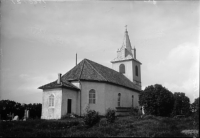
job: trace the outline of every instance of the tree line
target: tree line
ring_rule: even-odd
[[[154,84],[156,85],[151,85],[147,87],[140,93],[139,100],[139,104],[143,107],[145,114],[149,115],[164,116],[169,117],[173,117],[179,115],[183,115],[187,117],[189,116],[193,116],[197,118],[198,121],[199,119],[199,97],[195,99],[195,100],[191,105],[189,98],[182,92],[177,92],[173,93],[166,88],[159,84]]]
[[[36,119],[36,118],[40,118],[41,116],[42,104],[38,103],[30,104],[22,104],[14,101],[8,100],[1,100],[0,103],[0,115],[2,116],[0,116],[2,120],[6,120],[11,119],[11,116],[15,116],[18,115],[19,119],[23,119],[25,114],[25,110],[29,110],[29,118]]]

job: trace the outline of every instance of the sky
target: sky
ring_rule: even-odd
[[[1,0],[1,6],[0,10],[1,16],[0,29],[0,60],[1,64],[0,69],[0,100],[13,100],[20,103],[42,103],[42,90],[37,87],[56,80],[59,72],[64,74],[75,66],[75,55],[78,54],[78,63],[85,58],[89,59],[108,67],[112,68],[111,60],[117,57],[117,51],[122,45],[126,24],[132,47],[136,46],[137,58],[142,64],[141,68],[142,86],[143,91],[148,85],[160,84],[172,92],[183,92],[190,98],[191,104],[199,95],[199,52],[200,44],[199,33],[200,29],[199,22],[199,1],[55,1],[39,0],[35,1],[15,0]]]

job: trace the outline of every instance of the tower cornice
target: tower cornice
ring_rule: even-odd
[[[143,64],[141,62],[136,59],[132,58],[130,59],[119,59],[111,61],[111,63],[115,63],[119,62],[130,61],[132,60],[138,62],[139,64]]]

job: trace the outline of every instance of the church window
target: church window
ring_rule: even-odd
[[[118,107],[120,107],[121,94],[122,93],[118,93]]]
[[[96,99],[95,90],[93,89],[92,88],[89,92],[89,104],[95,104],[96,103]]]
[[[138,66],[135,66],[135,75],[138,76]]]
[[[134,95],[132,95],[132,107],[134,107]]]
[[[121,73],[125,73],[125,65],[124,64],[120,64],[119,69],[120,74]]]
[[[49,97],[49,107],[53,107],[54,105],[54,95],[52,93]]]

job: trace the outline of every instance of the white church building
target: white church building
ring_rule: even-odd
[[[86,112],[86,108],[93,110],[98,111],[100,115],[105,115],[107,108],[115,109],[135,107],[139,107],[139,94],[141,90],[141,64],[136,58],[136,48],[132,49],[127,29],[126,28],[124,38],[122,46],[117,52],[117,57],[111,61],[112,65],[112,69],[97,63],[88,59],[84,59],[78,64],[66,73],[64,75],[58,74],[58,79],[38,88],[43,90],[42,105],[42,119],[60,119],[64,115],[68,113],[73,113],[81,116]]]

